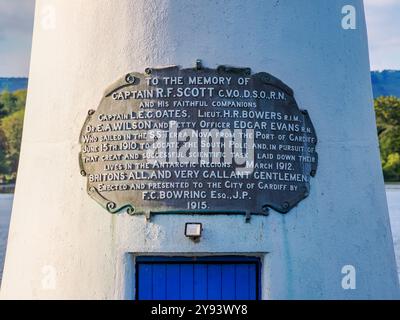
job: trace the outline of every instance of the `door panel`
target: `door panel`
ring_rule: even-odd
[[[191,284],[194,288],[194,299],[197,300],[201,300],[206,299],[207,295],[207,265],[203,264],[193,264],[194,272],[193,286],[192,284]]]
[[[140,300],[254,300],[259,298],[259,260],[243,260],[240,257],[236,260],[231,258],[226,260],[222,258],[195,258],[189,259],[186,257],[181,259],[177,258],[168,259],[162,256],[159,261],[153,257],[151,261],[138,259],[136,268],[137,276],[137,294],[136,298]]]
[[[179,264],[167,264],[166,267],[167,270],[166,275],[166,299],[169,300],[176,300],[180,299],[181,295],[181,286],[182,282],[181,273],[181,265]]]

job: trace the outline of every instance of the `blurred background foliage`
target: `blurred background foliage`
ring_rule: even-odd
[[[377,128],[380,146],[380,150],[382,165],[385,181],[400,181],[400,99],[393,96],[382,96],[374,99],[374,105],[376,116]]]
[[[0,93],[0,183],[13,183],[15,182],[18,165],[23,124],[27,90],[19,90],[12,92],[6,90]]]

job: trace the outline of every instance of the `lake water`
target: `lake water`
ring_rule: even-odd
[[[386,192],[389,210],[392,231],[397,263],[397,269],[400,278],[400,184],[393,184],[391,185],[386,185]],[[0,194],[0,281],[1,281],[4,259],[10,218],[13,198],[13,194]]]
[[[393,184],[391,185],[386,185],[386,193],[389,211],[391,226],[394,245],[397,263],[397,269],[400,280],[400,184]]]
[[[10,219],[11,212],[13,199],[13,194],[4,194],[0,193],[0,282],[2,277],[3,266],[5,255],[7,239]]]

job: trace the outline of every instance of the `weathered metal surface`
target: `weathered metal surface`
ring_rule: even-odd
[[[89,111],[80,136],[82,147],[79,157],[81,175],[86,176],[88,194],[111,213],[126,211],[131,214],[148,214],[152,212],[244,213],[247,219],[253,214],[266,214],[269,206],[280,213],[286,213],[310,193],[310,177],[315,175],[318,161],[316,150],[317,138],[307,110],[300,110],[294,98],[292,89],[270,74],[262,72],[251,75],[251,69],[221,66],[216,69],[203,68],[197,60],[194,69],[181,69],[177,66],[162,68],[147,68],[144,74],[132,72],[124,76],[107,89],[97,109]]]

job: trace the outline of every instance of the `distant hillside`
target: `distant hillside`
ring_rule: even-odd
[[[373,91],[374,98],[381,96],[388,96],[392,95],[400,98],[400,71],[396,70],[385,70],[383,71],[372,71],[371,76]]]
[[[0,77],[0,92],[7,90],[11,92],[21,89],[26,89],[28,84],[28,78],[8,78]]]

